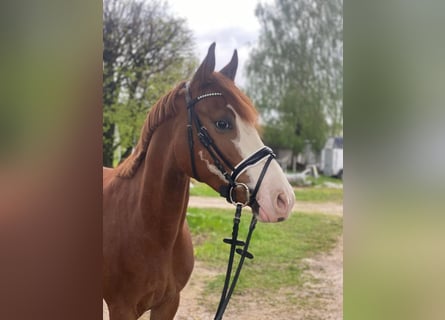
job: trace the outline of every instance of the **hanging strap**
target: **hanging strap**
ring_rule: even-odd
[[[224,242],[231,245],[228,264],[223,289],[217,311],[213,320],[221,320],[233,293],[241,272],[245,259],[246,258],[251,259],[255,258],[248,250],[251,238],[257,222],[255,215],[252,215],[251,221],[247,237],[245,242],[238,240],[238,234],[242,205],[238,204],[236,209],[231,239],[224,239]],[[233,278],[231,282],[230,281],[232,274],[233,265],[235,252],[241,255],[239,262]],[[235,248],[240,245],[243,248]]]

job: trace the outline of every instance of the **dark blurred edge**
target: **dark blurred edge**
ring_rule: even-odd
[[[101,289],[102,235],[101,202],[102,114],[102,1],[8,1],[1,4],[0,94],[0,319],[20,320],[25,319],[77,319],[101,319],[102,309]]]
[[[445,313],[445,276],[445,213],[445,166],[445,44],[443,34],[445,19],[445,3],[440,1],[393,1],[389,2],[347,1],[344,5],[345,48],[344,53],[344,97],[345,171],[344,228],[345,232],[344,255],[344,319],[442,319]]]

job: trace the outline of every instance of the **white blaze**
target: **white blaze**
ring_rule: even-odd
[[[276,160],[272,161],[266,172],[257,195],[257,201],[260,206],[259,216],[262,221],[276,221],[278,217],[287,216],[292,208],[294,201],[294,196],[293,191]],[[234,112],[236,119],[237,137],[232,141],[240,154],[241,158],[245,159],[257,151],[264,146],[255,127],[242,120],[231,105],[227,106]],[[250,180],[248,184],[251,189],[255,188],[257,182],[267,158],[267,157],[254,166],[247,168],[246,173]],[[282,210],[282,207],[279,213],[275,212],[277,207],[276,202],[280,194],[279,201],[286,201],[280,205],[286,206],[289,210]],[[284,213],[281,211],[288,211]]]
[[[260,207],[259,214],[259,220],[274,222],[287,218],[294,204],[294,193],[280,167],[276,161],[272,161],[267,170],[257,195],[257,201]],[[255,127],[245,121],[239,116],[231,105],[226,106],[234,112],[235,117],[237,132],[236,138],[231,141],[238,151],[241,158],[246,159],[264,146]],[[255,186],[268,157],[266,157],[253,166],[247,168],[244,172],[249,178],[248,186],[253,190]],[[201,150],[199,153],[201,160],[205,162],[209,171],[218,176],[222,181],[227,182],[224,177],[214,164],[204,158],[204,154]]]
[[[237,149],[242,159],[246,159],[247,158],[254,153],[264,146],[264,144],[261,139],[255,127],[242,120],[231,105],[227,106],[235,113],[236,119],[236,125],[238,133],[236,138],[232,141]],[[267,157],[259,163],[254,166],[247,169],[246,173],[250,179],[249,187],[253,189],[260,174],[264,163],[267,159]],[[268,170],[272,170],[272,166],[277,163],[274,160],[269,166]]]

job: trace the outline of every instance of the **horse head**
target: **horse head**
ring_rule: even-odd
[[[178,112],[182,114],[184,130],[176,145],[176,155],[185,172],[190,176],[209,185],[235,204],[249,205],[260,221],[267,222],[277,222],[286,219],[289,215],[293,207],[295,199],[293,191],[270,149],[265,146],[258,133],[258,114],[249,98],[237,88],[234,82],[238,63],[238,59],[236,49],[230,62],[218,72],[215,72],[215,43],[210,46],[207,55],[190,81],[185,86],[177,98],[177,103],[183,105]]]

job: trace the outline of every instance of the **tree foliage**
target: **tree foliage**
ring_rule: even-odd
[[[342,133],[343,119],[342,91],[343,87],[343,37],[342,0],[277,0],[272,4],[261,4],[257,6],[256,14],[261,26],[259,45],[252,52],[250,60],[247,65],[248,83],[248,90],[262,113],[262,118],[265,123],[265,140],[272,146],[290,148],[297,152],[302,151],[305,139],[311,141],[316,150],[320,150],[327,135],[336,135]]]
[[[193,43],[191,31],[187,28],[183,19],[177,18],[170,14],[166,3],[160,0],[145,1],[141,0],[104,0],[103,17],[103,117],[103,161],[105,166],[111,166],[113,161],[113,153],[117,147],[121,147],[127,155],[138,138],[139,132],[150,106],[176,82],[190,75],[197,63],[197,59],[193,54]],[[116,144],[116,127],[119,133],[119,140]]]

